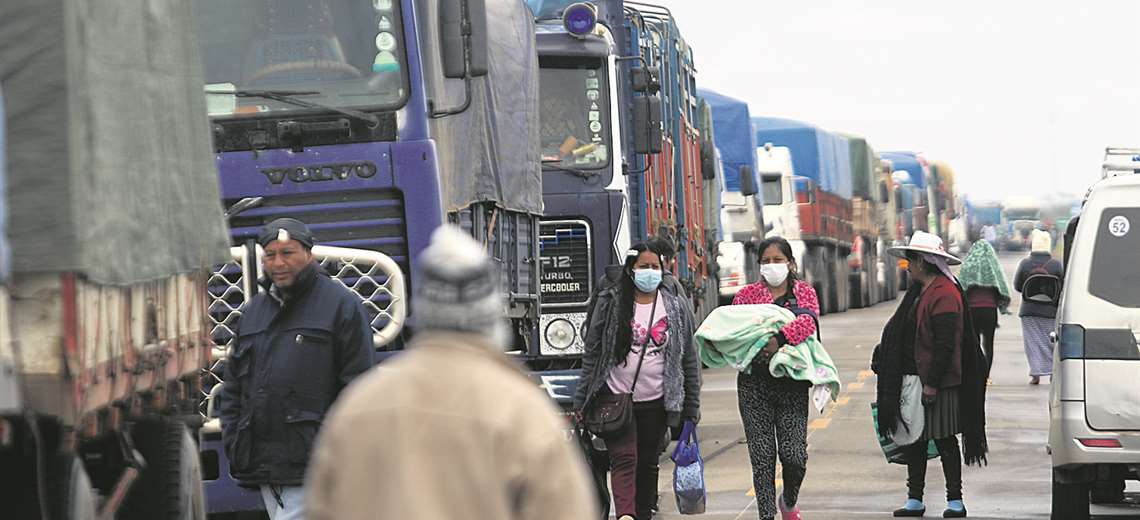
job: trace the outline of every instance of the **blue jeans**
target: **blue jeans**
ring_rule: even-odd
[[[301,486],[281,486],[262,485],[260,490],[270,520],[304,520],[304,501],[305,489]]]

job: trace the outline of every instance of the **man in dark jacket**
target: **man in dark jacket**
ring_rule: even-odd
[[[343,388],[354,378],[370,367],[373,348],[372,329],[359,296],[325,275],[312,256],[313,237],[305,224],[293,219],[277,219],[266,226],[258,241],[264,250],[263,266],[268,278],[259,281],[264,290],[245,305],[236,340],[227,360],[219,414],[223,427],[223,440],[234,476],[242,486],[259,487],[272,520],[303,519],[303,482],[312,446],[324,416]]]

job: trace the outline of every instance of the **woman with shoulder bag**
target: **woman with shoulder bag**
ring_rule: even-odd
[[[698,422],[699,418],[699,364],[693,344],[694,318],[683,294],[675,294],[661,287],[662,268],[660,255],[644,244],[637,244],[626,255],[621,282],[599,292],[587,329],[581,376],[575,397],[575,407],[588,429],[605,440],[611,463],[612,492],[618,520],[648,520],[656,508],[659,466],[658,457],[666,447],[666,427],[680,427],[682,421]]]

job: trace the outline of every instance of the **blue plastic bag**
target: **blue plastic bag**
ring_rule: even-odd
[[[707,495],[703,472],[703,461],[700,455],[695,424],[686,420],[683,427],[681,434],[671,458],[675,464],[673,486],[678,509],[681,514],[704,514],[706,507]]]

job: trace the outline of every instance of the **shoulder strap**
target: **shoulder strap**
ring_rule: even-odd
[[[648,344],[651,338],[657,304],[658,299],[660,295],[660,289],[655,294],[652,306],[649,320],[646,332],[646,336],[641,346],[638,363],[629,394],[633,395],[635,389],[637,384],[639,375],[647,349]]]

